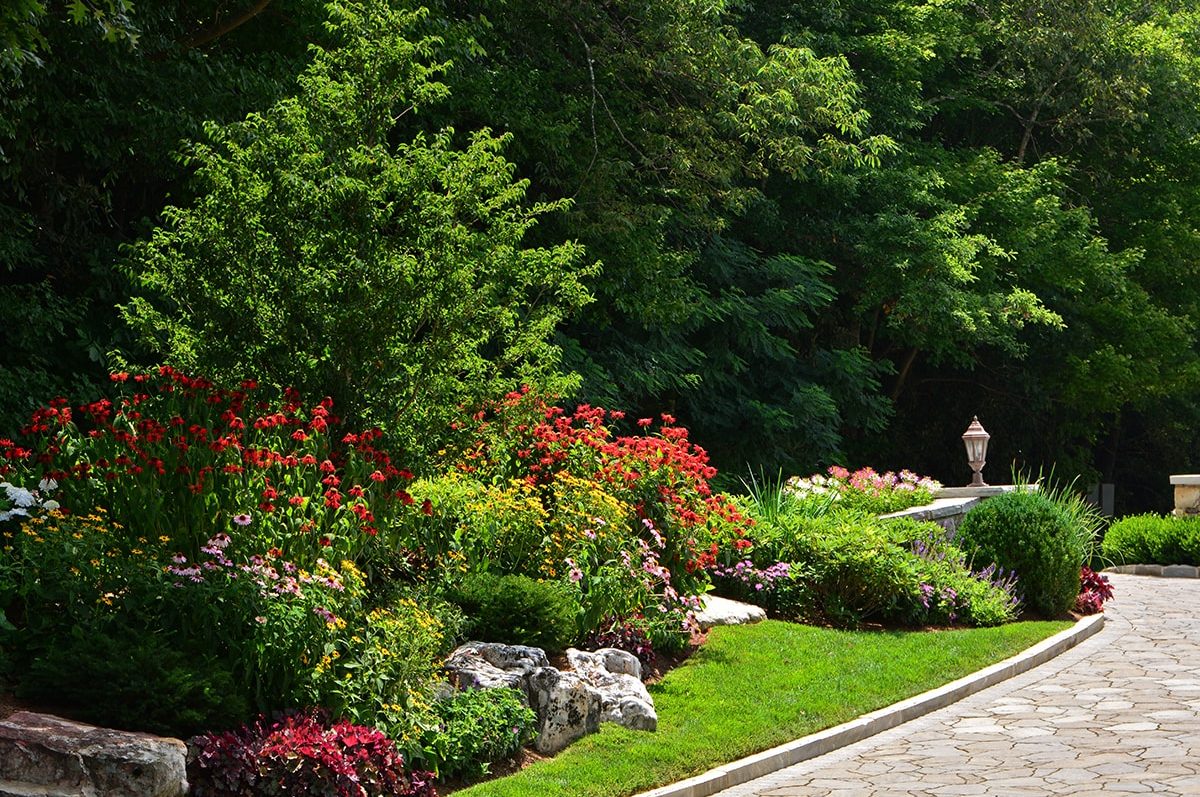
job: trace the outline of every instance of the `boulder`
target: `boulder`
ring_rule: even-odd
[[[584,678],[601,695],[601,721],[612,722],[634,730],[655,731],[657,726],[657,717],[651,696],[642,681],[640,663],[634,655],[622,650],[611,648],[602,648],[592,653],[568,648],[567,657],[573,670]]]
[[[179,740],[101,728],[33,712],[18,712],[0,722],[0,787],[13,794],[84,795],[88,797],[181,797],[186,794],[186,746]]]
[[[541,754],[551,754],[557,752],[584,735],[598,732],[601,712],[601,696],[581,675],[547,666],[535,669],[526,677],[527,693],[531,707],[538,717],[538,733],[533,746]]]
[[[508,645],[497,643],[469,642],[462,645],[452,652],[443,665],[451,682],[459,689],[508,687],[528,693],[525,677],[537,668],[549,667],[548,659],[543,649],[518,645]]]
[[[707,595],[702,598],[703,604],[702,610],[696,613],[695,617],[702,630],[708,630],[716,626],[750,624],[759,622],[766,619],[766,611],[760,607],[711,595]]]

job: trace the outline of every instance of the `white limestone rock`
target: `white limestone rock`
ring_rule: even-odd
[[[526,692],[526,676],[537,668],[550,666],[548,659],[543,649],[525,646],[496,643],[468,642],[458,647],[447,659],[444,666],[450,680],[458,689],[507,687]]]
[[[601,700],[601,721],[612,722],[634,730],[656,731],[657,717],[652,698],[641,679],[641,666],[637,658],[628,652],[613,648],[603,648],[591,653],[571,648],[566,651],[567,658],[574,671],[582,676],[599,693]]]
[[[703,630],[722,625],[735,625],[750,624],[765,620],[767,616],[765,610],[760,607],[707,594],[703,599],[703,609],[694,616]]]
[[[538,733],[533,746],[541,754],[551,754],[557,752],[584,735],[598,732],[601,712],[601,696],[581,675],[547,666],[535,669],[526,677],[527,693],[531,707],[538,716]]]

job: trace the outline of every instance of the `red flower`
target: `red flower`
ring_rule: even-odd
[[[637,421],[637,425],[644,428],[650,426],[653,422],[653,418],[642,418]]]
[[[430,499],[425,499],[422,504],[421,509],[422,513],[428,516],[432,516],[433,512],[433,507]]]

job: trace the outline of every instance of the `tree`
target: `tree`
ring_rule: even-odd
[[[437,40],[416,34],[423,12],[401,10],[382,0],[330,4],[330,47],[315,46],[297,93],[238,123],[207,126],[207,140],[189,148],[188,163],[195,168],[197,195],[193,203],[166,209],[166,224],[132,249],[129,270],[143,292],[126,307],[126,317],[168,361],[230,381],[250,377],[330,397],[352,418],[384,425],[416,454],[426,451],[465,407],[526,382],[549,388],[564,386],[557,376],[558,349],[548,340],[563,316],[587,302],[580,246],[525,247],[522,242],[539,217],[562,208],[566,203],[523,205],[526,184],[512,179],[512,167],[500,153],[506,141],[480,130],[460,148],[451,129],[398,142],[396,120],[446,96],[438,77],[445,67],[432,56]]]

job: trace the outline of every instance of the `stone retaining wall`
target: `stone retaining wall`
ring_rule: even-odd
[[[919,521],[928,521],[936,523],[948,532],[952,533],[956,530],[968,511],[983,501],[983,497],[975,496],[971,497],[937,498],[932,503],[880,516],[882,519],[903,518],[907,517]]]

